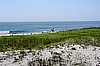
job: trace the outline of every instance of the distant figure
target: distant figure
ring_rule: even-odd
[[[68,26],[67,29],[68,31]]]
[[[55,32],[55,28],[52,28],[51,31],[54,32]]]

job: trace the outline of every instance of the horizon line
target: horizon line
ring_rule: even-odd
[[[1,22],[60,22],[61,21],[66,22],[70,21],[71,22],[82,21],[86,22],[84,21],[100,21],[100,20],[47,20],[45,21],[0,21]]]

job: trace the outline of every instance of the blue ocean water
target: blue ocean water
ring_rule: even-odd
[[[2,31],[10,31],[10,33],[28,33],[33,32],[31,33],[38,32],[46,31],[50,32],[52,28],[55,28],[56,31],[60,31],[70,29],[78,29],[83,28],[96,27],[100,27],[100,21],[62,21],[56,22],[58,21],[54,22],[0,22],[0,31],[2,34]]]

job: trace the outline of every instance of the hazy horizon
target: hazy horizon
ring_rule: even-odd
[[[74,21],[76,20],[70,21],[72,20],[68,21],[59,21],[61,20],[57,21],[49,21],[43,20],[45,21],[0,21],[2,22],[6,22],[4,23],[9,22],[100,22],[100,21],[93,20],[91,21],[87,21],[89,20],[85,21]]]
[[[1,0],[0,3],[0,22],[39,22],[54,21],[100,21],[100,0],[79,0],[81,1],[77,0]]]

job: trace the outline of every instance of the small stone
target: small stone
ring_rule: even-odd
[[[76,50],[76,48],[71,48],[71,50]]]

